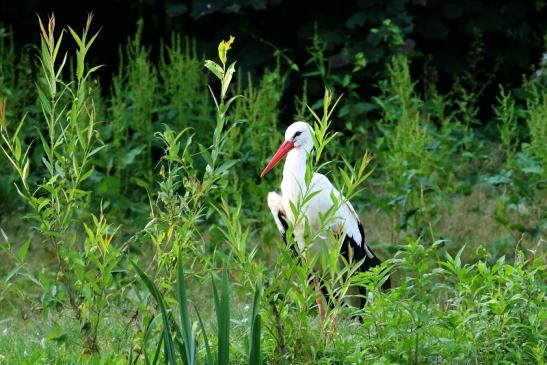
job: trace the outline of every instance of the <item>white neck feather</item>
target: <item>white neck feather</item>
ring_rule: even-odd
[[[296,200],[301,191],[305,186],[305,178],[307,154],[304,148],[295,148],[288,153],[284,166],[283,175],[283,180],[281,184],[281,188],[283,196],[288,198],[293,201],[297,201]]]

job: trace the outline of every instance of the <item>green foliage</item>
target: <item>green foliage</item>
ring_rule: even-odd
[[[155,364],[161,359],[158,355],[160,347],[164,344],[164,364],[177,364],[177,352],[184,365],[198,364],[198,350],[197,335],[194,329],[196,325],[192,326],[188,305],[184,270],[182,264],[182,257],[178,256],[177,275],[177,298],[179,309],[179,323],[173,319],[173,315],[166,306],[166,301],[156,286],[146,274],[136,264],[132,262],[133,267],[159,306],[162,325],[161,338],[158,342],[157,349],[152,362],[148,361],[148,355],[145,349],[145,355],[147,363]],[[205,353],[203,362],[209,365],[218,364],[229,364],[230,344],[230,306],[229,302],[230,290],[226,267],[222,271],[220,294],[217,290],[217,283],[212,277],[213,292],[218,331],[217,336],[217,362],[213,361],[210,342],[201,316],[197,307],[195,309],[204,341]],[[260,347],[261,331],[259,308],[261,289],[261,284],[256,285],[250,324],[248,358],[248,365],[259,365],[261,361]],[[144,341],[145,348],[147,344],[149,328]]]
[[[267,158],[268,151],[275,148],[275,141],[269,137],[269,133],[276,133],[279,122],[279,111],[280,103],[284,86],[284,79],[281,73],[279,60],[277,67],[272,71],[266,70],[258,86],[254,86],[252,78],[248,75],[246,88],[240,91],[243,97],[239,99],[236,105],[234,118],[237,122],[245,124],[233,132],[234,139],[233,146],[234,152],[241,151],[237,154],[245,158],[245,162],[253,165],[259,163]],[[240,84],[244,81],[240,80]]]
[[[405,274],[400,285],[387,295],[377,292],[373,294],[373,300],[363,319],[363,328],[370,328],[368,334],[363,333],[364,348],[370,349],[364,358],[368,360],[381,359],[388,362],[428,363],[438,361],[492,363],[509,362],[516,363],[521,362],[540,363],[544,347],[540,338],[545,335],[545,329],[540,325],[541,319],[532,313],[539,314],[536,309],[543,299],[545,267],[541,258],[527,261],[520,257],[514,265],[506,263],[503,257],[491,265],[481,260],[469,266],[461,261],[462,250],[454,257],[447,254],[446,259],[440,259],[438,265],[430,259],[436,257],[439,244],[427,248],[413,240],[401,249],[394,262]]]
[[[224,160],[229,131],[228,124],[228,111],[238,96],[231,97],[226,101],[226,92],[231,81],[231,76],[235,71],[235,61],[226,69],[225,63],[221,66],[207,59],[205,66],[214,70],[215,75],[220,77],[221,84],[220,103],[211,90],[216,107],[216,124],[210,146],[206,147],[197,141],[200,156],[207,165],[203,168],[199,168],[191,149],[194,143],[194,135],[189,135],[190,129],[186,128],[176,133],[167,125],[164,132],[155,134],[164,143],[164,154],[161,159],[159,189],[156,199],[151,205],[151,219],[142,232],[153,242],[155,253],[156,274],[165,276],[161,287],[167,286],[174,275],[174,265],[177,255],[182,250],[194,253],[195,258],[203,256],[203,247],[199,247],[196,241],[200,240],[199,222],[206,217],[206,209],[214,208],[227,183],[226,176],[237,160]],[[210,263],[205,258],[200,262],[207,267]],[[219,54],[226,62],[226,52],[221,54],[219,49]]]
[[[385,176],[390,176],[385,187],[391,199],[387,205],[400,214],[398,228],[405,231],[411,221],[418,236],[427,236],[430,240],[435,240],[435,235],[432,224],[436,221],[437,203],[435,197],[430,198],[429,192],[436,190],[440,192],[441,179],[445,178],[449,171],[441,171],[450,165],[444,160],[449,158],[452,151],[448,149],[442,150],[442,133],[450,133],[448,129],[444,131],[437,131],[435,126],[427,122],[430,118],[422,100],[418,96],[414,89],[414,83],[411,79],[408,60],[403,56],[398,56],[393,58],[388,68],[390,77],[380,85],[384,96],[374,99],[383,111],[383,123],[379,126],[384,138],[379,139],[379,148],[382,154],[383,168]]]
[[[114,170],[113,178],[106,180],[119,189],[115,193],[127,193],[130,186],[136,185],[149,190],[152,179],[152,140],[148,137],[154,134],[153,119],[153,114],[158,103],[156,91],[159,87],[157,72],[150,60],[149,51],[141,43],[143,23],[139,22],[135,37],[128,43],[118,75],[113,79],[112,100],[110,107],[110,117],[112,124],[109,128],[115,153],[110,158],[107,167]]]
[[[101,323],[104,319],[105,313],[112,304],[110,297],[113,289],[117,286],[114,280],[114,272],[122,255],[122,248],[112,244],[114,236],[118,230],[109,225],[101,211],[100,218],[92,216],[93,226],[84,225],[87,236],[84,243],[84,253],[80,255],[72,253],[63,253],[73,255],[70,269],[74,274],[75,279],[74,286],[77,291],[81,292],[81,302],[78,307],[80,316],[79,320],[83,323],[83,329],[86,336],[84,343],[84,349],[93,352],[98,352],[98,339]]]
[[[207,141],[210,136],[204,126],[208,125],[211,115],[211,105],[206,84],[206,76],[202,71],[203,62],[197,55],[196,44],[187,38],[183,41],[179,35],[173,34],[169,45],[162,47],[162,57],[158,66],[162,84],[163,102],[162,120],[176,130],[181,130],[189,127],[193,128],[199,140]]]
[[[500,123],[499,128],[502,145],[507,155],[507,160],[512,160],[516,143],[517,135],[517,124],[516,117],[515,102],[510,93],[506,93],[502,86],[500,86],[500,95],[498,98],[499,107],[494,110]]]
[[[547,95],[544,89],[532,86],[531,89],[532,94],[528,102],[527,108],[528,114],[528,126],[530,131],[531,143],[531,148],[533,153],[541,162],[544,173],[544,177],[547,177]]]
[[[501,104],[496,110],[501,124],[499,128],[502,145],[506,153],[506,166],[500,173],[490,176],[484,180],[494,184],[507,186],[503,196],[498,199],[495,215],[495,219],[506,228],[511,236],[513,242],[517,242],[526,236],[541,237],[544,233],[546,220],[544,199],[545,163],[544,157],[547,152],[544,147],[545,141],[545,99],[542,95],[542,85],[526,79],[520,92],[524,92],[527,97],[525,104],[517,104],[513,98],[502,91],[502,97],[497,101]],[[517,135],[517,118],[526,118],[530,139],[529,143],[522,143],[518,152]]]
[[[0,94],[10,106],[8,110],[8,115],[11,119],[15,118],[14,112],[18,111],[28,103],[30,99],[34,98],[34,82],[32,78],[32,74],[34,70],[33,64],[31,62],[29,54],[25,52],[20,52],[16,49],[13,34],[10,28],[5,28],[0,25]]]

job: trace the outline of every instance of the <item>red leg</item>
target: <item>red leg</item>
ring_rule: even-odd
[[[320,288],[316,277],[313,278],[313,283],[316,293],[316,301],[321,321],[323,321],[325,317],[325,311],[323,305],[323,299],[322,301],[323,296],[322,292]]]

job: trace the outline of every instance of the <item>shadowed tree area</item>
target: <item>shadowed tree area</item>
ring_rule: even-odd
[[[363,60],[355,56],[362,52],[368,66],[353,75],[360,92],[370,93],[377,77],[385,74],[385,60],[402,48],[414,60],[413,67],[418,73],[425,65],[437,69],[441,90],[447,91],[454,79],[468,72],[474,46],[479,42],[482,58],[471,72],[477,84],[488,83],[485,93],[481,95],[481,102],[488,106],[494,101],[498,83],[519,85],[523,75],[539,62],[545,44],[547,5],[546,1],[476,1],[394,0],[382,1],[366,0],[319,4],[312,1],[255,0],[247,1],[154,1],[150,0],[77,2],[68,6],[63,2],[37,1],[9,2],[3,5],[0,22],[13,28],[16,44],[20,46],[37,41],[39,35],[36,31],[36,14],[44,16],[53,12],[61,24],[75,24],[90,11],[95,12],[95,23],[103,28],[95,53],[89,56],[94,62],[114,69],[118,61],[118,46],[134,33],[138,19],[144,20],[143,43],[152,47],[152,59],[157,60],[159,39],[169,39],[172,31],[196,39],[199,52],[205,54],[214,49],[216,43],[227,34],[235,35],[239,41],[233,52],[243,71],[260,72],[261,67],[274,64],[273,53],[275,49],[286,50],[286,56],[301,67],[310,60],[309,48],[316,33],[323,42],[330,71],[334,75],[345,75]],[[317,98],[322,94],[322,82],[312,79],[308,91]],[[294,93],[301,91],[298,80],[294,76],[286,86]],[[387,18],[393,25],[384,23]]]

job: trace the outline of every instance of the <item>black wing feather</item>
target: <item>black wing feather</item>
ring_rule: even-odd
[[[288,223],[285,215],[279,210],[277,216],[283,227],[283,231],[280,231],[281,234],[284,242],[287,244],[286,233],[288,229]],[[294,257],[298,258],[299,256],[298,252],[295,245],[294,240],[293,241],[288,248],[290,248],[292,252]]]
[[[366,246],[368,250],[373,256],[369,257],[365,248],[366,242],[364,229],[361,223],[358,221],[359,230],[362,238],[361,245],[357,244],[353,237],[346,235],[341,248],[341,253],[347,262],[348,261],[353,260],[353,262],[363,261],[359,269],[360,272],[365,272],[374,267],[381,265],[382,261],[376,256],[369,246]],[[360,287],[360,293],[362,296],[361,303],[361,307],[364,307],[366,300],[366,290],[364,287]],[[386,290],[391,288],[391,282],[389,276],[382,286],[382,289]]]

